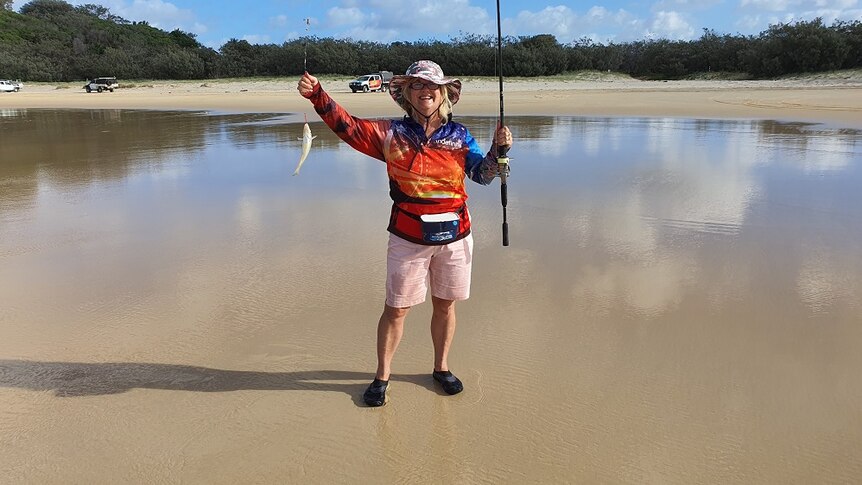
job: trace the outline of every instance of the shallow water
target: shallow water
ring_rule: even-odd
[[[469,185],[476,243],[473,297],[459,306],[459,328],[449,363],[465,382],[464,394],[446,397],[432,385],[427,304],[413,309],[396,359],[390,403],[380,409],[362,408],[360,395],[375,369],[374,328],[382,307],[388,195],[384,166],[349,149],[320,123],[310,123],[317,138],[299,177],[291,176],[298,160],[301,126],[293,115],[184,112],[1,110],[0,115],[0,476],[12,483],[203,482],[207,483],[350,482],[372,475],[386,482],[482,483],[561,482],[642,483],[851,483],[862,478],[862,355],[862,132],[838,127],[769,121],[531,117],[508,118],[516,139],[509,182],[510,247],[500,247],[500,188]],[[489,144],[494,119],[462,118],[482,145]]]

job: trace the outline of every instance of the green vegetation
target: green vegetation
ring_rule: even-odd
[[[168,33],[141,22],[130,22],[111,13],[106,7],[90,4],[75,7],[61,0],[34,0],[21,7],[19,14],[10,10],[11,0],[0,0],[0,76],[36,81],[65,82],[107,75],[125,79],[197,79],[296,76],[302,73],[304,53],[307,49],[308,70],[316,74],[351,76],[379,70],[403,72],[413,60],[427,58],[439,62],[449,74],[461,76],[496,76],[496,37],[468,34],[445,41],[392,42],[388,44],[328,38],[306,37],[283,43],[258,45],[233,38],[216,50],[201,45],[193,34],[177,30]],[[503,38],[504,75],[508,77],[562,76],[566,79],[602,79],[594,76],[624,75],[644,79],[754,79],[862,68],[862,22],[856,21],[824,25],[821,19],[774,25],[757,36],[727,35],[705,29],[701,38],[691,41],[656,40],[599,44],[584,38],[565,45],[549,34]]]

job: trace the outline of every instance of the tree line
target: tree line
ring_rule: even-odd
[[[143,22],[131,22],[111,13],[108,8],[94,4],[74,6],[62,0],[34,0],[21,7],[18,13],[11,11],[11,0],[0,0],[0,77],[42,81],[73,81],[108,75],[124,79],[200,79],[266,76],[297,76],[303,72],[304,59],[311,73],[352,76],[382,70],[402,72],[416,59],[434,59],[449,73],[460,76],[497,76],[497,40],[495,36],[464,34],[446,41],[434,40],[383,43],[308,36],[277,44],[255,44],[233,38],[216,50],[200,44],[194,34],[177,30],[166,32]],[[776,24],[757,35],[721,34],[706,28],[697,40],[681,41],[661,39],[601,44],[585,38],[562,44],[551,34],[502,38],[503,75],[522,77],[551,76],[579,70],[613,71],[645,79],[677,79],[708,72],[730,73],[749,78],[772,78],[788,74],[862,68],[862,21],[838,21],[829,26],[820,19]]]

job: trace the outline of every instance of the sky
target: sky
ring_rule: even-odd
[[[245,40],[254,44],[282,43],[305,35],[391,43],[395,41],[448,40],[467,34],[496,34],[496,0],[95,0],[67,1],[73,5],[98,4],[109,8],[112,13],[130,21],[146,21],[152,26],[168,31],[178,28],[196,35],[199,42],[216,49],[232,38]],[[862,21],[862,0],[601,0],[581,1],[549,0],[500,0],[502,32],[504,36],[526,36],[552,33],[562,45],[584,38],[601,43],[654,39],[688,40],[700,38],[705,27],[720,34],[759,34],[771,24],[810,20],[821,16],[828,26],[835,20]],[[30,0],[15,0],[12,7],[16,11]]]

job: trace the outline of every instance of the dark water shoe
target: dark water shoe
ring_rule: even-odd
[[[463,383],[449,371],[433,371],[432,375],[435,381],[439,383],[447,394],[452,395],[460,393],[463,389]]]
[[[384,405],[386,401],[386,391],[388,390],[389,380],[385,381],[375,378],[363,394],[363,399],[366,405],[373,407],[378,407]]]

